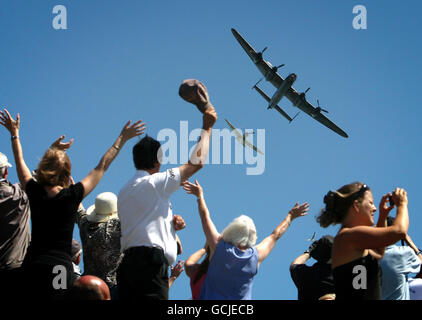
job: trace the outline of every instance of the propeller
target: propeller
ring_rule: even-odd
[[[275,66],[271,69],[275,72],[277,72],[279,68],[283,67],[284,66],[286,65],[284,64],[282,64],[278,66]]]
[[[261,58],[262,60],[263,54],[265,51],[265,49],[266,51],[268,47],[265,47],[262,51],[257,53],[257,54],[260,60]]]
[[[305,98],[307,92],[310,90],[310,87],[305,90],[305,91],[300,94],[300,97],[304,100],[306,100],[306,96]]]
[[[330,113],[326,110],[321,108],[319,104],[319,100],[317,99],[318,108],[317,106],[316,110],[317,112],[321,112],[322,111],[326,113]]]

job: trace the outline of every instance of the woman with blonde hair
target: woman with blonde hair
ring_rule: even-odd
[[[19,134],[20,118],[19,113],[15,120],[5,108],[4,111],[0,111],[0,123],[10,132],[17,173],[22,187],[26,192],[30,201],[32,229],[32,240],[23,264],[24,277],[22,285],[26,287],[24,291],[30,299],[51,298],[58,298],[62,296],[64,289],[69,289],[73,281],[72,277],[73,273],[71,254],[71,244],[77,209],[82,200],[93,190],[121,149],[128,140],[143,133],[145,124],[140,120],[130,126],[130,121],[126,123],[114,144],[105,153],[98,164],[86,177],[76,184],[71,184],[71,163],[65,151],[73,144],[73,139],[66,143],[63,142],[64,136],[57,139],[45,153],[40,162],[36,171],[36,181],[32,176],[24,160]]]
[[[199,296],[199,300],[248,300],[252,299],[252,283],[260,265],[273,249],[276,242],[286,231],[292,221],[297,218],[306,215],[309,208],[308,202],[301,205],[296,204],[289,212],[286,217],[268,237],[255,246],[257,235],[255,226],[253,221],[250,217],[243,215],[237,218],[224,229],[221,235],[217,230],[212,220],[204,199],[203,190],[196,179],[194,184],[186,181],[182,187],[190,194],[194,194],[198,199],[198,207],[203,229],[210,249],[208,270]]]
[[[355,182],[344,186],[336,191],[329,191],[324,198],[325,206],[317,220],[323,228],[333,224],[341,224],[341,227],[334,240],[332,254],[332,263],[336,300],[381,300],[381,276],[378,262],[384,254],[385,247],[394,243],[406,236],[409,222],[408,218],[407,195],[404,189],[396,188],[394,192],[383,196],[380,203],[380,212],[376,227],[374,227],[374,214],[377,209],[374,204],[372,192],[368,186],[360,182]],[[397,217],[393,225],[387,228],[386,218],[395,205],[397,209]],[[390,197],[394,201],[394,205],[387,204]]]

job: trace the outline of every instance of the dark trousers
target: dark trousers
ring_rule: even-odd
[[[153,247],[134,247],[130,248],[124,252],[124,256],[117,270],[117,279],[119,299],[124,300],[135,300],[139,301],[150,300],[168,300],[168,271],[169,265],[162,249]]]
[[[60,300],[64,299],[66,293],[71,287],[76,277],[75,276],[72,265],[67,265],[61,264],[65,269],[63,279],[65,283],[59,282],[66,285],[66,289],[54,288],[55,277],[58,277],[58,273],[54,273],[53,270],[55,266],[46,264],[34,264],[30,265],[23,266],[25,285],[26,289],[24,290],[31,300]]]
[[[0,270],[0,301],[9,300],[15,300],[21,298],[24,293],[23,286],[24,283],[23,278],[23,273],[21,268],[15,268],[17,269],[5,270]]]

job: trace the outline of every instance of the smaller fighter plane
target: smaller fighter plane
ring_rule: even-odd
[[[242,136],[242,133],[236,128],[226,119],[225,120],[226,122],[230,128],[232,132],[234,132],[236,140],[243,146],[246,147],[246,145],[253,149],[255,151],[261,154],[262,155],[264,155],[265,154],[261,151],[254,145],[250,142],[246,140],[246,137],[251,133],[249,132],[245,132]]]

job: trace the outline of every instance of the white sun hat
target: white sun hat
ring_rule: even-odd
[[[106,222],[111,219],[118,217],[117,212],[117,197],[114,193],[110,192],[105,192],[98,195],[95,200],[95,204],[91,206],[87,209],[87,220],[91,222],[95,222],[99,223],[102,222]]]
[[[8,161],[8,159],[6,155],[0,152],[0,168],[5,167],[12,167],[12,166]]]

